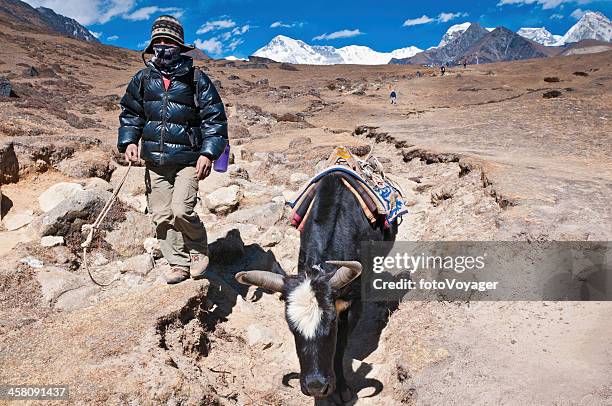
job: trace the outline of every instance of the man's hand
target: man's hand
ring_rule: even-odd
[[[125,154],[125,159],[129,162],[137,162],[138,160],[138,146],[135,144],[129,144],[126,149]]]
[[[198,160],[196,164],[196,177],[200,180],[204,179],[210,175],[211,170],[212,166],[212,162],[208,157],[201,155],[198,159]]]

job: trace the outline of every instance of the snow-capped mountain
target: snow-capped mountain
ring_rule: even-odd
[[[525,27],[521,28],[517,31],[517,34],[523,37],[531,40],[540,44],[547,46],[553,46],[558,43],[559,43],[563,36],[558,35],[554,35],[548,31],[545,27],[538,28],[534,27]]]
[[[465,22],[465,23],[453,25],[448,29],[442,38],[438,46],[436,47],[440,48],[446,45],[462,35],[470,26],[472,24],[469,22]]]
[[[392,51],[388,53],[379,52],[375,51],[368,47],[353,45],[340,48],[335,48],[331,46],[325,46],[309,45],[303,41],[280,35],[275,37],[265,46],[256,51],[253,55],[255,56],[268,58],[278,62],[284,62],[298,64],[327,65],[332,64],[350,64],[373,65],[386,64],[393,58],[401,57],[402,58],[412,56],[421,51],[420,49],[413,46]]]
[[[315,65],[338,64],[344,63],[343,59],[337,52],[335,48],[328,46],[312,46],[300,40],[296,40],[285,36],[279,35],[275,37],[265,46],[256,51],[253,55],[270,59],[280,62],[284,62],[298,64],[311,64]]]
[[[422,50],[416,47],[412,46],[405,48],[395,50],[389,53],[377,52],[366,46],[358,46],[354,45],[352,46],[348,46],[337,49],[338,54],[339,53],[346,64],[364,64],[371,65],[386,64],[393,58],[403,58],[412,56],[422,51]]]
[[[409,46],[409,47],[397,49],[388,54],[390,54],[392,58],[405,58],[413,56],[420,52],[424,51],[423,50],[417,47],[413,46]]]
[[[560,44],[571,43],[587,39],[592,39],[610,42],[612,41],[612,22],[605,15],[600,12],[592,12],[590,11],[585,13],[577,23],[569,29],[560,41]]]
[[[441,48],[447,45],[463,35],[463,33],[473,24],[470,22],[466,22],[460,24],[452,25],[446,32],[437,46],[433,46],[427,49],[429,50],[432,49]],[[490,28],[489,27],[485,27],[486,30],[490,32],[494,30],[494,27]]]

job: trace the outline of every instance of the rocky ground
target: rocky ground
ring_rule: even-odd
[[[299,370],[291,336],[282,319],[282,305],[277,297],[236,285],[232,275],[243,269],[296,270],[299,233],[290,227],[285,203],[306,179],[318,171],[335,145],[347,145],[360,155],[373,149],[389,173],[406,190],[410,211],[400,228],[399,240],[609,240],[612,221],[609,199],[612,188],[610,52],[514,63],[475,66],[451,71],[444,77],[417,67],[297,66],[283,64],[212,61],[203,65],[220,89],[229,114],[233,162],[227,174],[214,173],[200,184],[199,212],[207,227],[211,257],[209,278],[167,287],[161,276],[168,265],[160,258],[144,196],[143,167],[134,167],[90,254],[91,269],[101,281],[117,280],[108,288],[99,288],[88,279],[80,249],[82,224],[90,223],[127,170],[121,156],[114,151],[118,110],[116,104],[132,74],[140,68],[139,56],[129,51],[38,34],[15,36],[0,34],[0,45],[14,57],[2,60],[0,71],[10,82],[15,97],[0,97],[0,167],[3,219],[0,234],[0,383],[69,383],[73,402],[79,403],[293,405],[311,402],[300,393],[295,374]],[[404,302],[390,316],[387,309],[372,305],[352,342],[346,367],[360,396],[357,404],[609,404],[612,400],[612,331],[608,322],[612,309],[608,303],[499,302],[481,303]],[[399,106],[387,104],[389,85],[399,92]]]

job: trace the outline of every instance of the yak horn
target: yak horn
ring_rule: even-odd
[[[335,273],[331,279],[330,282],[333,288],[339,289],[345,286],[356,278],[361,274],[362,270],[362,266],[360,262],[356,261],[326,261],[327,264],[336,265],[340,267]]]
[[[258,287],[275,292],[280,292],[283,290],[284,282],[282,275],[267,271],[252,270],[254,271],[246,271],[240,272],[235,275],[235,279],[242,284],[258,286]]]

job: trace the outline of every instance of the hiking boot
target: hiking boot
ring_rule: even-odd
[[[190,254],[191,259],[190,274],[193,279],[199,279],[204,276],[206,271],[209,264],[209,257],[204,254]]]
[[[176,284],[181,282],[189,278],[189,268],[184,266],[173,266],[170,270],[166,275],[166,280],[167,284]]]

